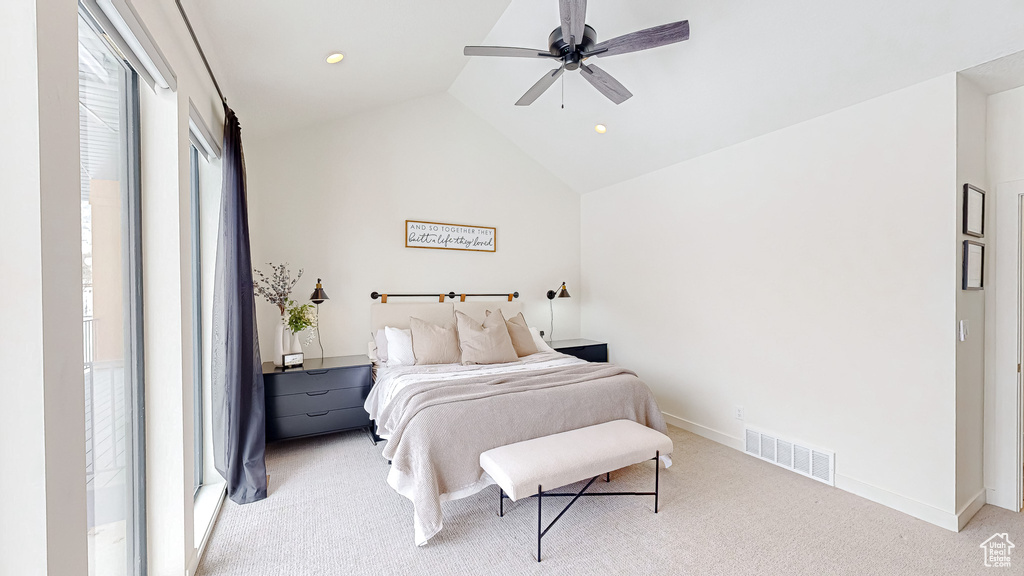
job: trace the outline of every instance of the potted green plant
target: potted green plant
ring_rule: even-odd
[[[309,330],[305,339],[305,346],[311,345],[316,333],[312,329],[317,328],[317,320],[314,310],[314,306],[308,303],[300,305],[294,301],[289,299],[287,302],[287,327],[292,336],[291,353],[300,353],[303,351],[299,335],[303,330]]]

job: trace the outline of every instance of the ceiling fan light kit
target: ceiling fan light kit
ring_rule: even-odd
[[[516,102],[516,106],[528,106],[538,98],[567,70],[571,71],[580,70],[582,76],[596,89],[615,104],[620,104],[632,97],[632,93],[608,73],[595,65],[582,63],[589,57],[598,58],[645,50],[689,39],[689,25],[687,20],[657,26],[599,42],[594,28],[585,24],[586,0],[559,0],[559,6],[561,25],[548,36],[548,51],[525,48],[489,46],[466,46],[463,53],[468,56],[513,57],[557,60],[561,62],[558,68],[550,71],[536,83]]]

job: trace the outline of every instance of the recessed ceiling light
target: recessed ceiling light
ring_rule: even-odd
[[[327,63],[333,64],[343,61],[344,55],[340,53],[333,53],[326,58]]]
[[[607,131],[607,127],[603,124],[597,124],[594,129],[598,133],[603,134]]]

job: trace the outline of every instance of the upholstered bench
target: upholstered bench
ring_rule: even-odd
[[[664,434],[630,420],[617,420],[596,425],[498,447],[480,454],[480,465],[499,486],[499,515],[503,516],[505,495],[512,500],[536,496],[538,504],[537,561],[541,562],[541,539],[580,496],[608,496],[635,495],[654,496],[654,512],[658,511],[659,456],[671,454],[673,447],[672,440]],[[655,460],[655,492],[610,492],[584,493],[600,475],[605,475],[610,482],[610,472],[651,459]],[[542,528],[542,498],[552,496],[573,496],[573,498],[546,528]],[[579,493],[562,493],[544,492],[545,485],[552,489],[584,480],[591,479]]]

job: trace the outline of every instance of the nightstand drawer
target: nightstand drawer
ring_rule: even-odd
[[[558,349],[558,352],[576,357],[589,362],[608,362],[607,345],[605,344],[592,345],[563,348]]]
[[[266,422],[266,433],[268,441],[284,438],[296,437],[370,426],[369,414],[361,407],[332,410],[326,410],[275,418],[268,418]]]
[[[266,413],[268,418],[320,412],[344,408],[361,408],[370,390],[364,386],[359,388],[344,388],[267,397]]]
[[[270,374],[265,374],[264,382],[266,396],[282,396],[302,393],[345,388],[357,388],[366,387],[370,380],[370,366],[359,366],[349,368],[286,372],[277,372]]]

